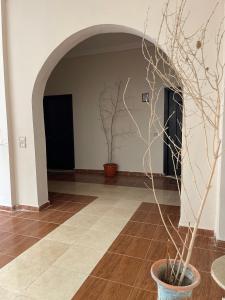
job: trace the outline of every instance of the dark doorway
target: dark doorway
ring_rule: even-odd
[[[164,174],[168,176],[174,176],[175,174],[180,177],[181,173],[181,157],[179,149],[175,146],[181,148],[182,142],[182,113],[183,107],[182,94],[174,91],[168,88],[165,88],[164,112],[164,123],[166,130],[166,134],[164,134]],[[175,155],[172,154],[175,153]]]
[[[74,169],[74,145],[73,122],[73,116],[72,95],[59,95],[55,96],[45,96],[43,101],[46,142],[47,162],[47,168],[50,169],[66,170],[70,170]]]

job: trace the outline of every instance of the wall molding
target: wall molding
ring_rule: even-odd
[[[75,169],[74,171],[75,173],[86,174],[104,174],[104,170],[100,170],[86,169]],[[147,175],[143,172],[139,172],[125,171],[117,171],[118,176],[119,175],[128,176],[136,176],[138,177],[145,176]],[[163,177],[164,175],[160,173],[153,173],[152,175],[156,177]]]
[[[32,206],[26,205],[20,205],[8,206],[0,205],[0,210],[11,212],[15,211],[19,211],[23,210],[37,212],[42,210],[50,206],[50,202],[49,201],[43,204],[39,207]]]

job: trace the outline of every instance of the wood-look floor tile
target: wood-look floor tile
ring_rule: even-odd
[[[211,266],[214,260],[219,257],[224,255],[224,252],[208,250],[209,249],[194,248],[192,254],[191,261],[189,262],[193,265],[200,271],[210,272],[211,270]]]
[[[158,205],[154,203],[142,202],[140,206],[139,205],[138,210],[142,210],[152,213],[158,213],[159,209],[158,210]],[[163,212],[165,210],[163,205],[162,208]]]
[[[194,289],[192,298],[190,299],[195,300],[221,300],[223,296],[224,298],[225,296],[225,291],[220,288],[214,281],[212,278],[210,273],[205,272],[201,272],[201,281],[200,285],[196,288]]]
[[[139,272],[137,276],[137,278],[135,282],[135,287],[138,288],[143,289],[147,291],[154,292],[157,290],[156,285],[150,274],[151,269],[152,261],[143,261]]]
[[[51,223],[50,223],[38,221],[32,221],[32,223],[31,225],[26,227],[18,232],[22,235],[24,235],[38,238],[42,238],[43,237],[53,230],[59,225]]]
[[[168,215],[172,214],[170,215],[174,214],[179,216],[180,214],[180,206],[164,205],[164,214],[170,214]]]
[[[0,253],[0,268],[1,268],[11,261],[12,260],[15,258],[12,256],[7,255]]]
[[[10,235],[9,237],[4,240],[0,243],[0,252],[11,256],[17,256],[26,250],[38,241],[38,239],[31,237],[19,235]]]
[[[69,201],[79,203],[88,204],[95,200],[97,197],[92,196],[80,195],[69,194],[57,193],[53,193],[55,194],[50,197],[52,199],[59,199],[63,201]]]
[[[2,215],[6,216],[10,216],[10,217],[14,216],[15,211],[14,213],[14,211],[10,211],[0,210],[0,216],[4,216]]]
[[[171,223],[172,221],[173,226],[178,227],[180,218],[180,216],[176,214],[163,214],[164,220],[167,225],[168,226],[172,226]],[[161,218],[160,217],[160,222],[159,222],[162,226],[163,224],[163,222]]]
[[[60,224],[66,221],[66,220],[74,215],[74,213],[70,213],[68,212],[51,209],[46,209],[39,212],[31,212],[23,211],[25,212],[20,212],[17,217],[31,220],[42,221],[58,224]]]
[[[127,175],[119,174],[117,176],[110,178],[111,177],[106,178],[103,173],[101,174],[79,173],[75,171],[70,173],[64,174],[56,173],[54,172],[48,173],[48,178],[51,180],[69,181],[78,182],[95,183],[99,183],[107,185],[118,185],[123,186],[140,187],[145,188],[145,183],[152,187],[152,182],[144,175],[137,176],[131,174]],[[177,191],[178,189],[177,183],[174,179],[163,176],[154,176],[154,185],[156,189],[165,190],[172,190]]]
[[[110,281],[97,278],[90,276],[81,287],[74,297],[71,299],[76,300],[88,300],[86,299],[95,300],[124,300],[128,299],[130,293],[132,288],[128,286]]]
[[[123,234],[139,237],[150,239],[152,239],[155,233],[157,226],[158,225],[148,224],[142,223],[129,221],[125,227],[122,231]]]
[[[0,210],[0,267],[7,263],[12,259],[26,250],[62,223],[72,216],[78,211],[91,202],[97,197],[88,196],[72,195],[49,192],[49,198],[52,203],[56,203],[57,210],[55,210],[51,207],[36,212],[28,211],[9,211]]]
[[[65,201],[57,200],[52,203],[50,207],[52,209],[54,209],[67,212],[74,213],[79,211],[87,205],[82,203],[77,203],[69,201]]]
[[[198,229],[197,232],[197,234],[202,236],[209,237],[214,237],[214,232],[212,230]],[[188,230],[188,227],[181,226],[180,225],[179,230],[182,234],[186,234]],[[193,231],[193,228],[192,229]]]
[[[172,244],[171,242],[165,242],[152,240],[150,246],[150,247],[146,256],[146,260],[154,261],[165,258],[167,257],[167,253],[169,253],[170,258],[175,258],[176,256],[176,250]]]
[[[2,243],[2,242],[10,236],[11,236],[15,235],[12,233],[1,231],[0,232],[0,247]]]
[[[1,224],[7,221],[11,218],[11,216],[5,215],[0,215],[0,224]]]
[[[146,220],[149,213],[149,211],[145,210],[138,209],[133,215],[130,220],[133,221],[139,222],[143,222],[146,223]]]
[[[220,249],[221,251],[225,250],[225,241],[218,240],[217,242],[216,240],[216,247]]]
[[[65,211],[49,210],[48,214],[45,215],[41,217],[41,220],[44,221],[53,223],[57,224],[61,224],[74,215],[74,213],[67,212]]]
[[[164,226],[165,225],[159,225],[157,228],[153,237],[154,240],[164,241],[164,242],[169,240],[170,239],[169,235],[166,230]],[[168,230],[169,230],[175,242],[179,245],[183,244],[180,238],[176,232],[173,228],[172,226],[168,226]],[[180,233],[180,235],[184,242],[185,237],[186,236],[182,233]],[[177,229],[179,232],[178,228]]]
[[[214,237],[210,237],[201,235],[197,235],[196,237],[194,246],[200,248],[210,249],[215,250],[216,248],[216,241]]]
[[[136,258],[124,256],[118,254],[106,253],[102,259],[100,261],[93,271],[91,275],[101,278],[106,279],[125,284],[132,285],[134,284],[137,274],[137,273],[141,266],[142,262],[142,260]]]
[[[17,218],[21,218],[31,220],[41,220],[41,219],[44,215],[48,213],[49,210],[47,209],[43,209],[45,210],[35,212],[25,211],[18,211],[17,214]]]
[[[157,293],[155,292],[151,292],[135,288],[132,291],[131,296],[130,294],[129,300],[157,300]]]
[[[4,231],[13,233],[18,231],[18,227],[19,228],[26,226],[30,221],[25,220],[20,218],[13,217],[9,219],[1,224],[0,225],[0,231]]]
[[[118,253],[120,254],[124,254],[130,256],[144,259],[147,253],[148,249],[150,245],[150,240],[128,236],[121,234],[117,238],[109,249],[110,252]]]
[[[131,221],[141,222],[145,223],[154,224],[160,224],[161,220],[160,214],[158,213],[152,213],[148,211],[138,210],[137,210],[131,218]]]

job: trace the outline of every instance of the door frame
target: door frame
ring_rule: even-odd
[[[165,176],[169,176],[168,173],[168,166],[167,162],[169,150],[167,145],[168,139],[168,138],[164,133],[163,140],[163,173]],[[164,90],[164,126],[165,128],[165,124],[168,119],[168,107],[169,109],[168,103],[169,93],[174,90],[173,89],[169,87],[165,87]],[[181,102],[183,106],[183,99],[182,90],[179,86],[179,88],[176,89],[180,90],[180,92]],[[181,120],[181,125],[182,123],[182,118]],[[182,132],[181,133],[182,135]],[[182,170],[181,171],[182,173]]]

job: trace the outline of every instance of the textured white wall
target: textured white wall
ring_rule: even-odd
[[[102,0],[75,1],[71,0],[66,1],[58,0],[24,0],[22,1],[6,1],[7,7],[7,39],[8,43],[10,95],[13,133],[14,139],[13,145],[14,150],[16,198],[18,203],[30,205],[39,205],[47,201],[47,187],[45,150],[42,101],[45,84],[50,73],[62,56],[79,42],[92,35],[103,32],[126,32],[141,35],[143,31],[143,26],[147,9],[150,3],[150,19],[147,37],[154,41],[157,37],[164,0],[121,1],[117,0],[109,2]],[[189,0],[186,7],[186,13],[191,12],[185,28],[186,33],[191,34],[206,20],[215,4],[215,0]],[[201,227],[215,229],[216,211],[216,206],[219,200],[218,185],[219,176],[215,175],[214,181],[201,223]],[[205,53],[211,70],[214,56],[214,41],[213,37],[224,14],[224,1],[219,1],[220,6],[208,28],[207,45]],[[198,162],[203,174],[207,174],[208,170],[205,161],[203,132],[198,129],[193,135],[193,139],[190,148],[190,153]],[[183,179],[188,190],[190,200],[195,211],[198,207],[198,198],[196,190],[194,189],[189,167],[185,165],[183,171]],[[186,195],[182,191],[182,212],[181,223],[185,225],[190,218],[191,214]],[[27,136],[27,150],[20,149],[16,143],[19,136]],[[201,191],[204,186],[201,182],[201,176],[197,175]],[[194,119],[190,119],[189,124],[193,123]],[[176,5],[176,0],[171,2]],[[161,41],[163,45],[163,35]],[[203,87],[203,95],[205,91]]]
[[[13,206],[12,200],[11,179],[11,173],[10,158],[9,160],[10,153],[8,139],[8,122],[9,114],[7,117],[7,107],[6,90],[6,86],[7,82],[6,77],[7,72],[6,67],[6,61],[4,61],[5,42],[4,38],[5,30],[3,20],[4,20],[5,8],[4,1],[1,0],[0,3],[0,59],[0,205],[7,206]]]
[[[107,162],[107,147],[101,123],[99,112],[99,97],[104,89],[105,96],[109,97],[112,92],[115,97],[116,89],[116,84],[119,80],[123,82],[122,89],[120,95],[121,108],[124,109],[122,98],[122,92],[128,77],[132,78],[126,95],[127,103],[146,138],[147,138],[148,120],[149,106],[142,102],[141,93],[148,91],[147,85],[145,80],[146,72],[145,70],[146,64],[140,49],[125,51],[85,56],[74,58],[67,58],[62,60],[52,73],[48,81],[45,92],[46,95],[52,95],[72,93],[74,105],[75,162],[76,168],[81,169],[103,169],[103,164]],[[119,164],[119,169],[123,171],[136,171],[143,172],[142,159],[146,147],[137,135],[135,127],[127,112],[118,113],[115,126],[118,134],[115,140],[116,147],[113,152],[113,161]],[[153,167],[153,172],[163,174],[163,143],[159,139],[152,149]],[[157,84],[161,91],[157,107],[159,117],[163,123],[164,105],[164,95],[162,82],[158,81]]]

